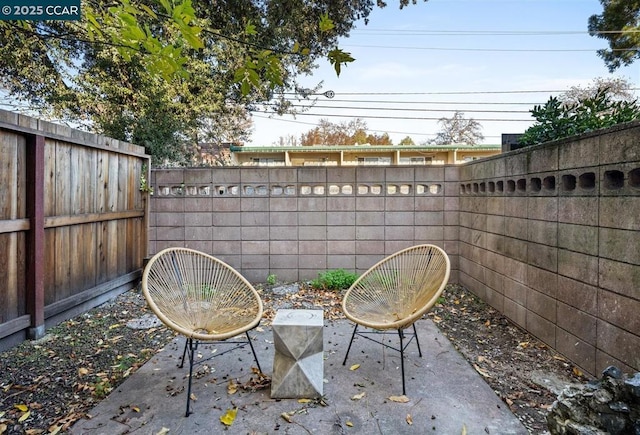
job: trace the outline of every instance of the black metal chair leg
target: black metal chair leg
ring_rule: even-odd
[[[422,357],[422,354],[418,338],[417,330],[414,322],[413,324],[414,336],[415,338],[419,353],[419,357]]]
[[[178,367],[183,369],[185,357],[186,355],[189,338],[186,338],[185,344],[182,355],[181,362]]]
[[[190,408],[191,392],[193,372],[194,358],[194,347],[192,338],[188,338],[187,341],[189,349],[189,374],[187,394],[187,399],[186,412],[185,417],[189,417],[190,413]]]
[[[402,381],[402,394],[405,395],[405,384],[404,363],[404,357],[403,332],[400,328],[398,331],[399,335],[400,345],[401,367]]]
[[[358,326],[357,324],[356,324],[353,331],[349,345],[344,359],[343,361],[343,365],[345,365],[347,360],[348,355],[350,351],[351,346],[357,330]]]
[[[262,372],[256,353],[254,347],[252,343],[251,338],[248,333],[249,332],[245,332],[246,336],[252,352],[259,371],[262,373]]]

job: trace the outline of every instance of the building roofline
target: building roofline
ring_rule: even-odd
[[[282,152],[291,151],[295,152],[330,151],[395,151],[399,150],[404,151],[427,151],[432,152],[453,150],[457,150],[461,151],[466,150],[489,151],[501,150],[503,145],[494,145],[494,144],[480,145],[452,144],[454,145],[425,146],[419,145],[324,145],[302,146],[270,146],[266,147],[260,146],[244,146],[232,145],[230,149],[233,152]]]

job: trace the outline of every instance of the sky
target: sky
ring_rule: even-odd
[[[360,21],[348,38],[340,38],[339,47],[352,54],[356,61],[343,68],[339,78],[326,59],[321,59],[313,75],[298,80],[309,89],[321,84],[319,92],[334,91],[333,99],[318,94],[302,104],[310,106],[313,99],[318,100],[302,114],[281,116],[260,112],[253,112],[254,128],[248,146],[269,146],[290,135],[297,137],[315,127],[322,117],[334,123],[347,122],[358,117],[366,122],[369,132],[379,134],[387,132],[395,145],[408,135],[418,144],[434,138],[440,127],[438,119],[452,117],[456,110],[481,123],[484,144],[501,144],[501,133],[523,133],[534,121],[529,111],[537,104],[542,105],[552,96],[559,95],[573,86],[587,87],[596,77],[621,77],[640,89],[640,61],[610,74],[596,50],[607,47],[606,41],[589,35],[587,29],[589,16],[603,12],[599,0],[431,0],[399,9],[397,0],[387,0],[387,8],[374,8],[366,26]]]

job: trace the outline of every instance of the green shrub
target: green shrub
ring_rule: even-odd
[[[343,269],[334,269],[336,270],[331,270],[318,274],[318,278],[314,279],[311,284],[313,288],[320,289],[324,289],[337,290],[349,288],[355,281],[359,277],[354,273],[348,272]]]
[[[277,276],[274,274],[269,274],[267,277],[267,284],[272,286],[276,284],[277,280]]]

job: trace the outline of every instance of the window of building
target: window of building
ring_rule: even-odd
[[[391,165],[391,158],[389,157],[360,157],[356,160],[358,161],[358,165]]]

